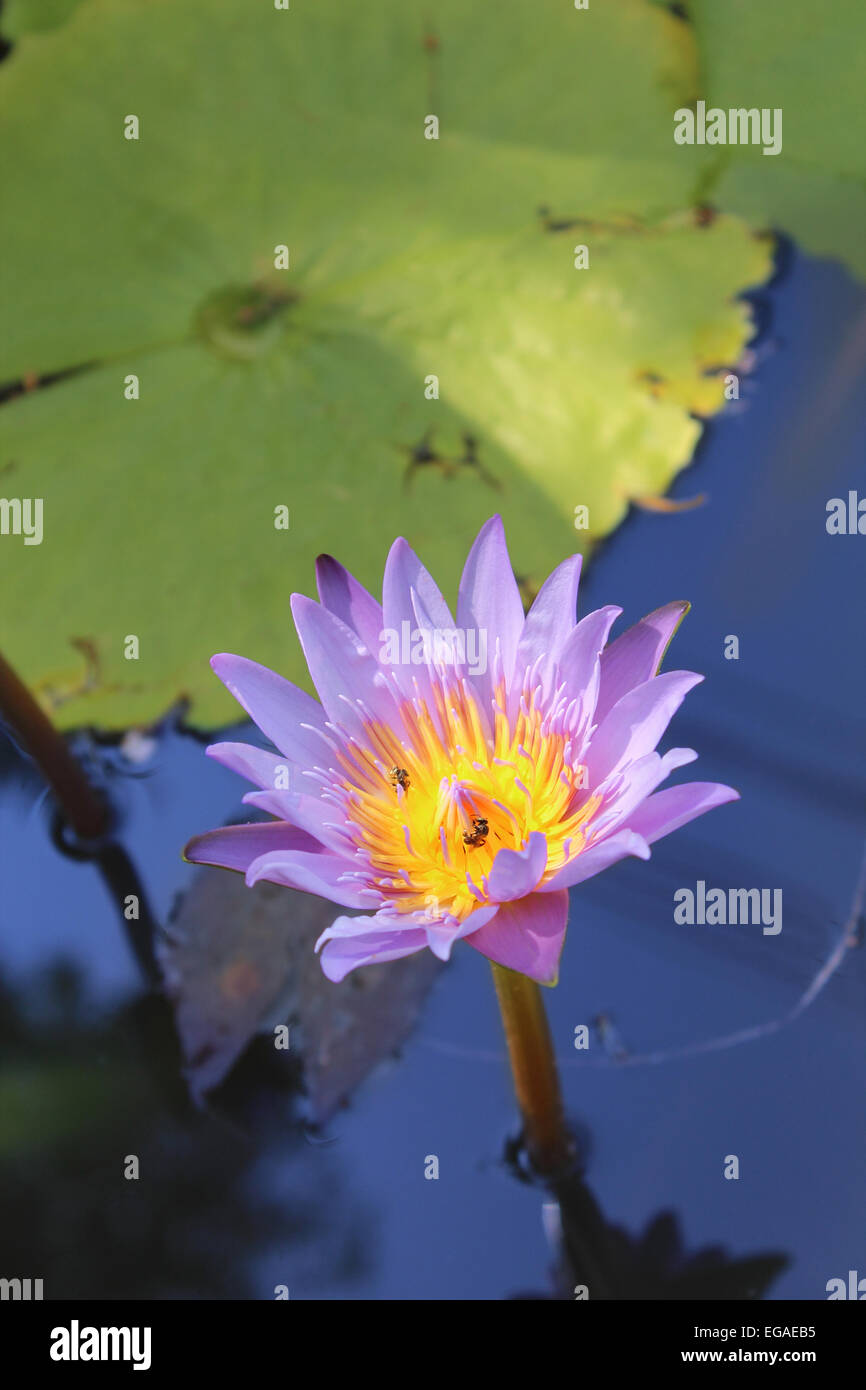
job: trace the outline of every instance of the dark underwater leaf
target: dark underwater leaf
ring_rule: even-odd
[[[289,1023],[289,1058],[301,1058],[312,1123],[323,1123],[379,1061],[393,1053],[408,1035],[441,964],[427,951],[400,961],[363,968],[338,985],[326,979],[314,950],[315,940],[342,910],[316,897],[263,882],[249,889],[240,874],[209,868],[197,872],[173,920],[159,953],[168,991],[173,1002],[191,1090],[197,1099],[220,1083],[256,1034]]]

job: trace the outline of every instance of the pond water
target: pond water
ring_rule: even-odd
[[[569,1111],[581,1143],[586,1183],[606,1221],[637,1238],[662,1212],[673,1212],[685,1253],[721,1246],[730,1260],[774,1252],[786,1260],[767,1297],[824,1299],[827,1280],[866,1268],[865,951],[847,948],[827,985],[791,1021],[742,1042],[730,1035],[786,1018],[858,915],[866,823],[866,672],[863,610],[866,540],[825,532],[827,499],[865,490],[864,295],[838,268],[785,249],[778,278],[755,302],[761,331],[740,397],[709,430],[673,496],[708,495],[704,505],[671,516],[637,511],[596,556],[582,585],[581,610],[618,602],[629,621],[676,597],[693,603],[666,663],[707,674],[673,723],[672,740],[700,751],[695,777],[734,783],[743,797],[657,845],[650,863],[626,862],[575,890],[560,985],[546,996]],[[307,1126],[293,1068],[255,1044],[204,1107],[193,1106],[183,1081],[171,1010],[146,979],[152,948],[147,921],[125,924],[98,868],[58,852],[44,794],[18,749],[2,738],[0,998],[0,1223],[3,1273],[44,1278],[45,1297],[272,1298],[279,1285],[293,1298],[470,1299],[569,1294],[554,1282],[550,1195],[518,1177],[503,1155],[516,1120],[487,962],[465,946],[437,979],[400,1054],[375,1070],[319,1131]],[[200,740],[168,724],[131,760],[82,736],[81,748],[102,766],[122,815],[122,836],[157,923],[164,923],[195,872],[178,857],[188,836],[239,814],[241,782],[205,758]],[[683,925],[674,922],[674,892],[710,886],[781,889],[784,927]],[[629,1293],[650,1299],[664,1290],[658,1266],[677,1262],[672,1225],[658,1221],[644,1255],[632,1260]],[[573,1047],[579,1025],[591,1027],[589,1050]],[[123,1177],[129,1155],[139,1159],[139,1180]],[[438,1157],[438,1180],[424,1179],[429,1155]],[[725,659],[728,637],[739,638],[739,659]],[[678,1293],[700,1292],[688,1272]],[[736,1155],[740,1177],[724,1177]]]

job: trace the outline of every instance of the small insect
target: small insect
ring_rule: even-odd
[[[409,775],[406,769],[395,766],[389,771],[389,779],[391,783],[395,788],[400,787],[405,791],[409,788],[411,784]]]
[[[472,821],[472,827],[471,831],[464,832],[463,837],[464,844],[470,847],[482,847],[486,842],[489,831],[489,827],[487,819],[480,817],[474,817]]]

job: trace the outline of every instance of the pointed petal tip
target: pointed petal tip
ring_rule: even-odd
[[[331,983],[341,983],[350,972],[352,968],[351,962],[339,963],[338,965],[332,958],[325,956],[321,956],[320,961],[322,972],[327,980]]]
[[[205,756],[213,760],[220,761],[222,755],[221,750],[228,745],[230,746],[230,741],[209,744],[204,750]]]
[[[394,559],[407,553],[414,554],[408,540],[402,536],[397,536],[390,546],[386,560],[386,566],[388,561]]]
[[[198,847],[206,835],[200,834],[191,838],[184,846],[181,852],[181,857],[183,862],[191,864],[199,864],[205,862],[197,856]]]
[[[427,946],[434,956],[444,963],[450,960],[454,940],[444,941],[428,931],[427,936]]]
[[[554,988],[559,984],[561,955],[564,948],[565,938],[563,936],[560,952],[555,962],[550,963],[549,971],[539,970],[535,971],[527,969],[523,970],[515,969],[514,973],[522,975],[544,988]]]
[[[223,679],[222,671],[229,662],[236,661],[242,659],[235,654],[223,652],[212,655],[209,663],[211,668],[220,679]]]
[[[324,551],[315,557],[314,570],[320,599],[322,599],[322,587],[330,577],[340,572],[341,567],[334,557]]]
[[[239,683],[238,678],[251,677],[255,678],[263,673],[268,676],[276,674],[252,658],[229,652],[220,652],[212,656],[209,663],[212,670],[233,696],[243,705],[243,701],[239,697]]]
[[[289,598],[289,604],[293,617],[297,618],[297,611],[300,609],[306,611],[308,607],[318,607],[319,605],[305,594],[298,592],[292,592]]]
[[[192,837],[183,848],[181,852],[182,861],[191,865],[224,868],[234,871],[233,866],[219,862],[215,862],[211,847],[214,842],[215,831],[207,831]]]

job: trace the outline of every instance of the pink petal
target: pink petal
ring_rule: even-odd
[[[316,562],[317,587],[322,605],[356,633],[368,650],[375,654],[378,650],[383,626],[382,607],[370,593],[342,565],[329,555],[320,555]]]
[[[414,588],[418,593],[434,627],[445,629],[454,628],[454,622],[438,586],[404,538],[398,538],[392,546],[386,561],[383,582],[383,610],[384,626],[399,633],[402,621],[407,620],[415,627],[415,617],[410,590]]]
[[[590,836],[594,842],[629,822],[631,814],[672,772],[697,759],[695,750],[674,748],[661,757],[655,751],[638,759],[613,779],[616,790],[608,796],[604,782],[596,791],[603,796],[603,807],[593,818],[590,825]],[[287,813],[282,819],[293,820]]]
[[[615,606],[607,606],[588,614],[573,628],[566,641],[559,658],[559,681],[567,684],[569,695],[579,700],[579,707],[574,726],[579,739],[593,721],[597,722],[595,714],[600,684],[600,657],[611,627],[624,610]]]
[[[353,970],[364,965],[389,962],[408,956],[426,948],[427,942],[424,931],[419,929],[414,931],[372,934],[368,937],[354,940],[336,938],[328,942],[323,949],[320,956],[323,973],[330,981],[339,983]]]
[[[351,952],[347,946],[340,954],[340,959],[357,957],[355,965],[379,959],[392,959],[428,946],[440,960],[447,961],[454,944],[492,919],[498,910],[495,904],[478,908],[461,922],[449,916],[438,920],[430,920],[426,911],[398,914],[384,910],[374,916],[340,917],[323,932],[316,944],[317,951],[323,944],[339,940],[352,943]],[[388,956],[379,956],[380,948],[388,951]],[[419,931],[424,939],[418,940]],[[349,965],[344,973],[355,966]]]
[[[351,833],[340,824],[340,813],[333,803],[312,795],[298,794],[291,791],[267,790],[245,794],[243,802],[293,825],[304,831],[337,854],[351,853],[353,848]]]
[[[393,544],[386,560],[383,582],[383,627],[391,639],[398,641],[401,659],[383,665],[389,677],[406,698],[412,699],[418,696],[429,700],[431,696],[431,675],[427,665],[402,660],[404,632],[409,635],[410,655],[415,645],[413,634],[419,630],[454,629],[454,622],[437,585],[412,549],[403,538],[398,538]]]
[[[435,620],[424,604],[422,596],[415,588],[410,587],[410,597],[413,613],[413,624],[410,630],[429,633],[427,659],[423,662],[413,662],[408,673],[404,668],[398,675],[398,684],[407,693],[415,693],[415,685],[417,681],[417,693],[428,702],[430,708],[434,708],[433,683],[451,675],[458,677],[465,673],[465,664],[460,658],[460,650],[454,627],[447,628],[437,627]],[[439,644],[447,644],[445,653],[438,650]],[[446,636],[449,632],[455,634],[451,639]]]
[[[539,891],[543,893],[565,889],[585,881],[630,855],[646,860],[650,857],[650,850],[645,838],[628,828],[617,832],[578,854],[559,870]]]
[[[460,922],[452,918],[438,922],[424,921],[428,945],[432,952],[442,961],[448,961],[454,943],[478,929],[495,916],[498,909],[494,904],[478,908]]]
[[[526,897],[536,888],[547,864],[548,850],[546,837],[541,832],[532,832],[526,847],[518,851],[508,848],[501,848],[495,857],[486,885],[488,895],[492,902],[500,903]]]
[[[425,929],[418,924],[417,914],[407,916],[405,925],[394,925],[396,919],[392,913],[351,918],[339,917],[320,937],[316,944],[316,951],[321,950],[321,963],[324,975],[333,982],[340,982],[354,969],[367,964],[392,961],[425,949],[428,944]]]
[[[651,844],[717,806],[739,799],[739,792],[723,784],[694,782],[681,784],[661,791],[648,798],[629,818],[629,826]]]
[[[604,719],[592,736],[586,758],[590,786],[596,786],[614,772],[654,750],[688,691],[704,679],[696,673],[673,671],[648,680],[622,697]]]
[[[206,750],[206,755],[223,766],[252,782],[262,789],[274,787],[277,778],[277,769],[295,765],[294,760],[253,745],[231,742],[210,745]]]
[[[302,851],[278,850],[265,853],[250,864],[246,872],[247,885],[251,886],[262,879],[310,893],[347,907],[371,907],[371,898],[378,901],[379,895],[373,890],[359,887],[357,880],[349,878],[349,868],[346,860],[329,853],[317,844],[314,849]]]
[[[617,702],[630,690],[656,675],[666,649],[690,606],[687,601],[675,601],[653,611],[618,637],[603,653],[601,659],[601,683],[595,719],[600,722]]]
[[[329,720],[364,740],[370,715],[386,723],[394,722],[396,715],[394,697],[381,672],[376,656],[369,652],[356,633],[331,612],[303,595],[295,594],[292,598],[292,612],[311,676]]]
[[[582,556],[574,555],[562,562],[544,582],[527,615],[516,653],[515,670],[518,681],[522,680],[522,672],[541,657],[540,676],[548,693],[552,687],[554,670],[564,646],[576,623],[576,603]]]
[[[490,668],[496,639],[499,643],[502,672],[507,688],[512,680],[516,652],[525,621],[519,589],[510,564],[501,517],[493,516],[482,527],[468,555],[460,583],[457,610],[457,625],[465,631],[485,632],[488,657],[488,671],[473,678],[484,696],[492,693]]]
[[[493,961],[526,975],[542,984],[554,985],[558,977],[558,965],[568,921],[568,894],[564,891],[560,893],[536,893],[512,903],[502,904],[491,921],[467,937],[469,944]]]
[[[184,858],[192,863],[213,865],[246,873],[251,864],[258,859],[275,851],[286,852],[294,850],[311,851],[316,848],[316,841],[306,833],[282,822],[264,822],[224,827],[193,837],[184,849]]]
[[[211,666],[226,687],[263,733],[292,761],[315,765],[329,758],[329,746],[324,738],[324,711],[312,697],[269,669],[255,662],[239,656],[223,653],[212,657]]]

